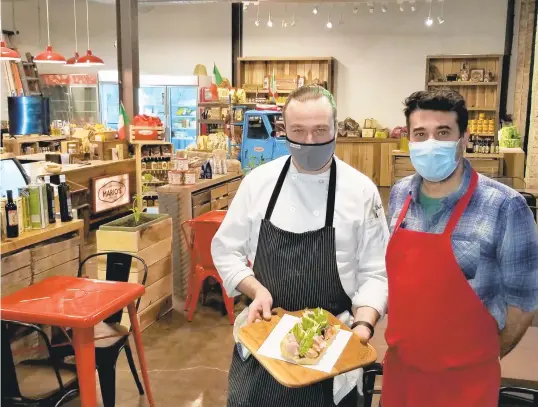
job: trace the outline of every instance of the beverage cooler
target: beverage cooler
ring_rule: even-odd
[[[198,125],[198,107],[200,88],[211,84],[212,78],[204,76],[177,76],[155,75],[141,75],[140,79],[139,100],[139,113],[159,117],[165,126],[166,139],[174,144],[174,149],[184,149],[196,141]],[[101,106],[101,119],[104,124],[113,128],[117,128],[119,113],[119,93],[117,81],[117,71],[99,71],[99,82]]]
[[[67,121],[79,125],[83,125],[87,123],[98,123],[100,117],[97,75],[87,74],[44,74],[40,75],[43,86],[43,95],[50,98],[50,110],[51,120],[58,120]]]

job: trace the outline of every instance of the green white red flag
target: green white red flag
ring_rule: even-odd
[[[125,140],[127,135],[127,127],[129,123],[129,119],[122,102],[121,101],[119,111],[118,132],[118,139],[121,140]]]

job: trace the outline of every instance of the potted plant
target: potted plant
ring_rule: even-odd
[[[142,211],[138,205],[144,197],[140,195],[134,195],[131,214],[100,226],[97,232],[97,251],[101,253],[115,251],[124,252],[141,257],[148,266],[148,274],[146,282],[146,291],[142,298],[138,311],[138,316],[141,328],[144,329],[161,316],[172,309],[172,293],[173,289],[171,256],[172,240],[172,218],[167,214],[149,214]],[[140,261],[133,260],[129,278],[130,282],[142,283],[143,277],[143,266]],[[97,263],[99,279],[106,279],[106,262],[104,258]],[[128,318],[125,313],[122,324],[128,325]]]

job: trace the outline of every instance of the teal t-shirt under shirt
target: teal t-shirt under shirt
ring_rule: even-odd
[[[422,188],[420,188],[419,197],[419,202],[427,218],[430,219],[441,209],[441,198],[434,198],[430,197],[423,193]]]

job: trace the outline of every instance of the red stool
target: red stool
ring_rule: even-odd
[[[188,311],[188,322],[192,321],[195,312],[203,282],[209,277],[212,277],[221,285],[224,303],[231,324],[234,324],[234,298],[227,296],[223,286],[223,282],[214,265],[211,253],[211,243],[225,216],[227,211],[212,211],[193,219],[187,221],[182,224],[182,228],[190,255],[191,267],[188,284],[187,296],[185,306],[185,311]]]

